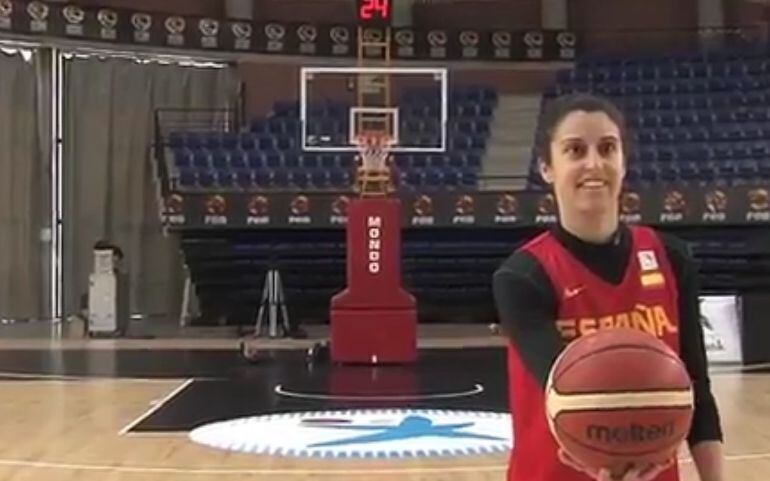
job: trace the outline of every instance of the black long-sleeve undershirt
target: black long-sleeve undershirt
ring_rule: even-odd
[[[550,368],[564,345],[555,323],[558,309],[558,298],[549,278],[535,257],[523,251],[517,251],[504,261],[493,277],[493,292],[502,329],[517,349],[523,361],[544,388]],[[723,440],[718,410],[711,389],[700,318],[698,274],[685,243],[672,236],[659,233],[678,283],[679,303],[680,355],[693,381],[694,388],[695,410],[688,441],[691,446],[705,440]],[[631,255],[631,235],[628,227],[622,226],[607,244],[593,244],[585,242],[558,226],[552,232],[562,244],[593,272],[608,282],[617,284],[621,282]]]

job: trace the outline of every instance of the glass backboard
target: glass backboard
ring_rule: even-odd
[[[355,138],[363,132],[385,133],[391,136],[390,152],[446,152],[448,111],[447,96],[447,69],[427,68],[306,67],[301,70],[300,101],[301,141],[303,150],[310,152],[337,151],[357,151]]]

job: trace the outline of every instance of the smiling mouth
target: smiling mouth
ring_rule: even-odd
[[[600,180],[591,179],[583,181],[578,184],[578,188],[593,190],[600,189],[605,187],[609,184],[606,181]]]

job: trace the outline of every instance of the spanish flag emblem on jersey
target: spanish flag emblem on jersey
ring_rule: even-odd
[[[640,269],[640,281],[643,287],[647,288],[660,287],[665,286],[665,279],[661,271],[654,251],[650,250],[642,250],[637,253]]]

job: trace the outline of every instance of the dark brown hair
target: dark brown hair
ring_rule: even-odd
[[[551,162],[551,151],[550,147],[554,132],[565,117],[574,111],[595,112],[603,112],[615,123],[618,128],[623,149],[623,153],[627,156],[629,147],[629,138],[625,117],[618,107],[608,99],[590,94],[582,93],[564,95],[551,100],[546,105],[541,118],[535,140],[535,151],[538,158],[548,166]]]

